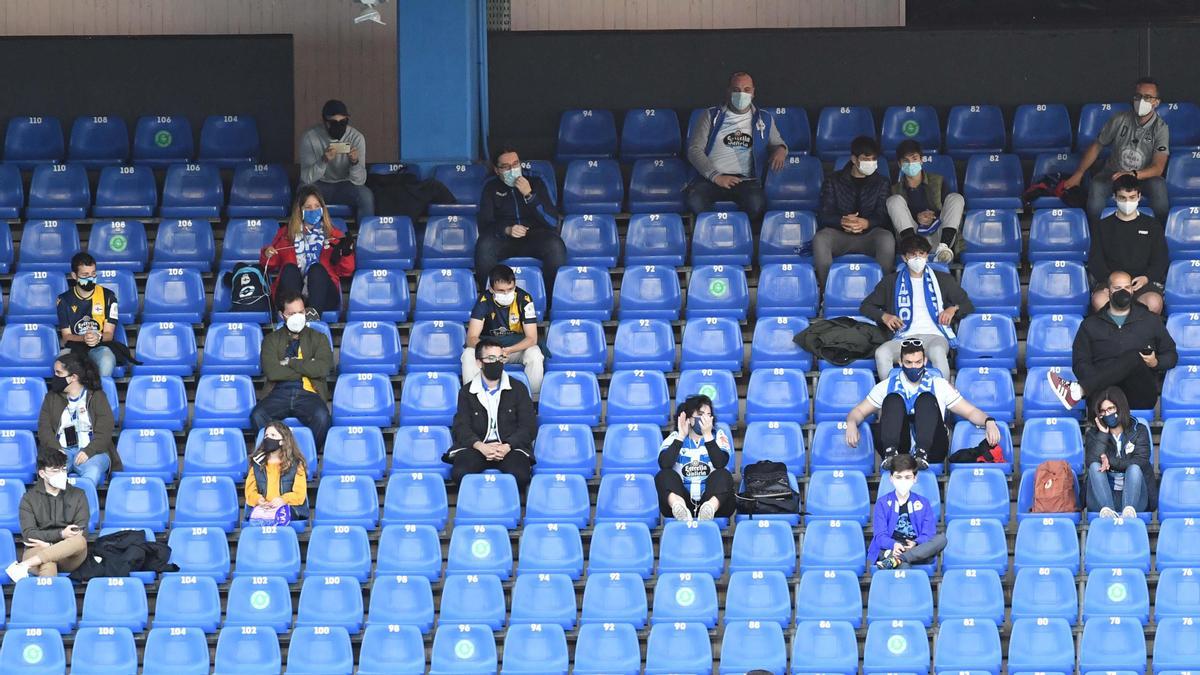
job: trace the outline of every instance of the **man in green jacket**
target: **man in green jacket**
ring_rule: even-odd
[[[312,431],[317,448],[321,449],[332,420],[328,405],[329,395],[327,377],[333,366],[333,355],[328,339],[324,334],[307,326],[305,298],[295,291],[284,291],[279,294],[278,302],[284,325],[262,339],[261,365],[268,393],[254,408],[251,418],[256,431],[275,420],[296,417]]]
[[[79,567],[86,558],[87,550],[86,538],[90,514],[86,495],[82,490],[67,482],[66,456],[57,448],[40,448],[36,462],[38,479],[22,497],[19,507],[19,520],[23,542],[26,549],[21,561],[10,564],[5,571],[14,582],[32,574],[44,577],[55,577],[59,571],[69,572]]]

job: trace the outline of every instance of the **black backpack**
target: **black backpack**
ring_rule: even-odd
[[[743,492],[736,496],[739,512],[752,516],[756,514],[798,514],[800,509],[800,498],[798,492],[791,487],[788,468],[784,463],[762,460],[743,468]]]
[[[271,312],[271,304],[267,280],[260,266],[256,264],[243,263],[236,266],[228,277],[231,287],[231,310],[237,312]]]

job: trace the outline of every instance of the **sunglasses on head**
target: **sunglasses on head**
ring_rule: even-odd
[[[910,338],[902,341],[902,347],[923,347],[923,340],[918,338]]]

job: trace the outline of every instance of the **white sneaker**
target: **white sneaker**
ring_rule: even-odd
[[[714,519],[717,506],[711,499],[704,502],[698,509],[697,519],[702,521]]]
[[[692,520],[692,513],[682,500],[675,501],[671,508],[672,514],[675,519],[684,522],[688,522]]]
[[[1118,516],[1117,512],[1113,509],[1109,507],[1103,507],[1099,512],[1099,518],[1105,518],[1114,519]]]
[[[952,262],[954,255],[953,251],[946,243],[939,243],[934,253],[934,261],[941,263],[948,263]]]
[[[14,584],[15,583],[29,576],[28,567],[22,564],[18,561],[15,561],[5,568],[5,572]]]
[[[1134,519],[1138,517],[1136,509],[1133,506],[1129,505],[1124,507],[1121,513],[1121,517],[1128,519]]]

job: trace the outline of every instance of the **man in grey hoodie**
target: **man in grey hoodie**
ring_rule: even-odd
[[[375,214],[373,194],[366,185],[366,148],[365,139],[361,132],[350,126],[347,107],[341,100],[331,99],[324,104],[322,111],[322,123],[309,128],[299,140],[299,157],[301,166],[300,183],[313,185],[318,188],[327,203],[354,205],[356,209],[356,217],[360,220]]]

